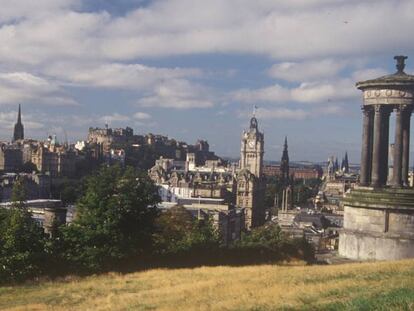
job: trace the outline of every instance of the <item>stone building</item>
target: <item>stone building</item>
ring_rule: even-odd
[[[18,174],[14,173],[8,173],[6,174],[0,175],[0,195],[1,201],[6,202],[10,200],[12,195],[13,187],[15,183],[18,179],[22,179],[25,190],[26,198],[27,200],[46,199],[50,197],[51,191],[50,176],[43,174],[32,174],[22,173]]]
[[[38,144],[31,146],[31,162],[36,166],[37,170],[41,173],[47,173],[54,177],[59,177],[63,176],[72,177],[76,174],[76,154],[71,150],[63,146],[49,145],[49,146],[42,143],[38,143]]]
[[[265,218],[265,208],[264,204],[265,186],[265,181],[263,173],[264,139],[264,134],[258,130],[258,122],[255,116],[253,116],[250,121],[250,128],[246,131],[243,132],[241,143],[241,155],[239,171],[237,175],[237,184],[236,205],[241,208],[244,208],[246,213],[245,219],[247,228],[257,227],[264,224]]]
[[[346,193],[343,203],[344,207],[344,229],[340,232],[339,249],[339,254],[346,257],[357,259],[366,259],[389,260],[414,257],[414,190],[408,187],[410,120],[414,104],[414,76],[406,74],[404,70],[406,56],[396,56],[397,64],[397,72],[380,78],[359,82],[355,85],[363,92],[363,130],[360,181],[358,186]],[[394,162],[391,183],[387,185],[388,173],[389,120],[392,112],[395,112],[395,133],[393,153]]]
[[[15,145],[3,144],[0,147],[0,171],[5,172],[18,172],[21,168],[23,164],[23,156],[22,151],[19,146]]]

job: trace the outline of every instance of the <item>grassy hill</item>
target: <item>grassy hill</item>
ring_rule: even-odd
[[[414,259],[405,261],[351,264],[328,266],[304,266],[300,264],[285,266],[270,265],[241,267],[204,267],[192,269],[158,269],[122,275],[113,273],[85,278],[70,278],[57,282],[44,282],[37,284],[18,286],[0,287],[0,310],[173,310],[177,311],[186,310],[414,310]]]

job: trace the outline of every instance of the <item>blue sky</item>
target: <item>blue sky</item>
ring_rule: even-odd
[[[414,66],[414,42],[411,37],[414,26],[414,0],[208,0],[164,0],[160,1],[126,0],[115,1],[105,0],[0,0],[0,139],[10,140],[18,103],[22,105],[26,137],[43,138],[52,133],[63,139],[66,132],[70,140],[86,139],[88,126],[132,126],[137,133],[158,133],[193,143],[199,138],[207,139],[212,149],[220,155],[238,157],[241,132],[246,127],[254,105],[258,106],[259,125],[265,132],[265,159],[280,160],[284,135],[288,136],[291,160],[323,161],[333,154],[341,157],[347,149],[351,162],[359,162],[361,133],[361,93],[353,87],[357,81],[395,72],[393,55],[403,54],[409,57],[406,71],[412,73]]]

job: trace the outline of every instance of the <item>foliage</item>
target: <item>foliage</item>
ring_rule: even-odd
[[[14,186],[12,195],[13,201],[12,208],[0,210],[0,278],[1,282],[19,281],[29,277],[37,275],[41,273],[43,263],[46,255],[44,249],[45,236],[41,227],[32,219],[32,215],[24,206],[25,197],[23,182],[17,181]]]
[[[66,178],[64,178],[61,183],[57,184],[53,184],[51,190],[53,198],[62,200],[62,204],[74,204],[78,200],[79,200],[83,193],[83,183],[84,179],[79,180],[75,180]]]
[[[13,207],[22,209],[25,207],[26,195],[26,191],[24,183],[24,181],[22,178],[18,177],[18,178],[15,182],[12,189],[11,200]]]
[[[175,206],[160,215],[156,222],[156,227],[157,231],[154,235],[155,247],[156,252],[161,255],[167,255],[194,252],[219,246],[219,238],[218,234],[209,221],[195,220],[191,213],[181,206]]]
[[[293,204],[302,206],[308,204],[310,199],[316,195],[319,189],[321,181],[318,179],[312,179],[304,181],[303,179],[294,180],[293,187]],[[267,177],[266,184],[267,182],[265,197],[265,203],[267,207],[274,207],[275,203],[276,194],[279,198],[279,206],[282,200],[283,184],[279,177]]]
[[[157,215],[155,204],[159,202],[156,186],[150,181],[146,174],[139,173],[130,167],[123,169],[119,166],[104,167],[96,174],[87,179],[85,193],[77,203],[77,216],[73,224],[62,229],[65,243],[65,259],[78,268],[93,271],[97,271],[107,268],[124,259],[141,255],[151,247],[154,222]]]
[[[29,161],[30,162],[25,162],[22,166],[20,170],[21,172],[30,174],[31,173],[36,172],[37,174],[38,170],[37,167],[34,163]]]
[[[241,258],[242,262],[255,262],[259,263],[266,262],[274,262],[282,260],[289,260],[293,258],[300,258],[308,262],[312,262],[314,259],[314,251],[312,246],[304,239],[293,239],[284,234],[278,225],[272,224],[273,225],[264,226],[253,229],[252,231],[243,235],[241,240],[232,247],[237,255]]]

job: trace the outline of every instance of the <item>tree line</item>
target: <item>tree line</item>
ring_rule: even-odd
[[[73,222],[69,225],[53,226],[51,234],[45,234],[43,230],[35,221],[25,205],[25,192],[23,182],[17,181],[13,187],[12,202],[10,209],[0,209],[0,283],[16,282],[41,276],[53,277],[68,274],[85,274],[109,271],[134,271],[138,269],[163,266],[167,267],[228,264],[233,265],[266,263],[299,258],[309,261],[313,259],[313,248],[303,239],[290,239],[275,225],[265,226],[244,234],[240,240],[227,247],[222,244],[220,235],[211,220],[197,220],[183,207],[177,206],[162,213],[156,206],[160,201],[157,188],[145,172],[138,171],[131,167],[110,166],[104,167],[85,179],[82,193],[76,203],[76,214]]]

